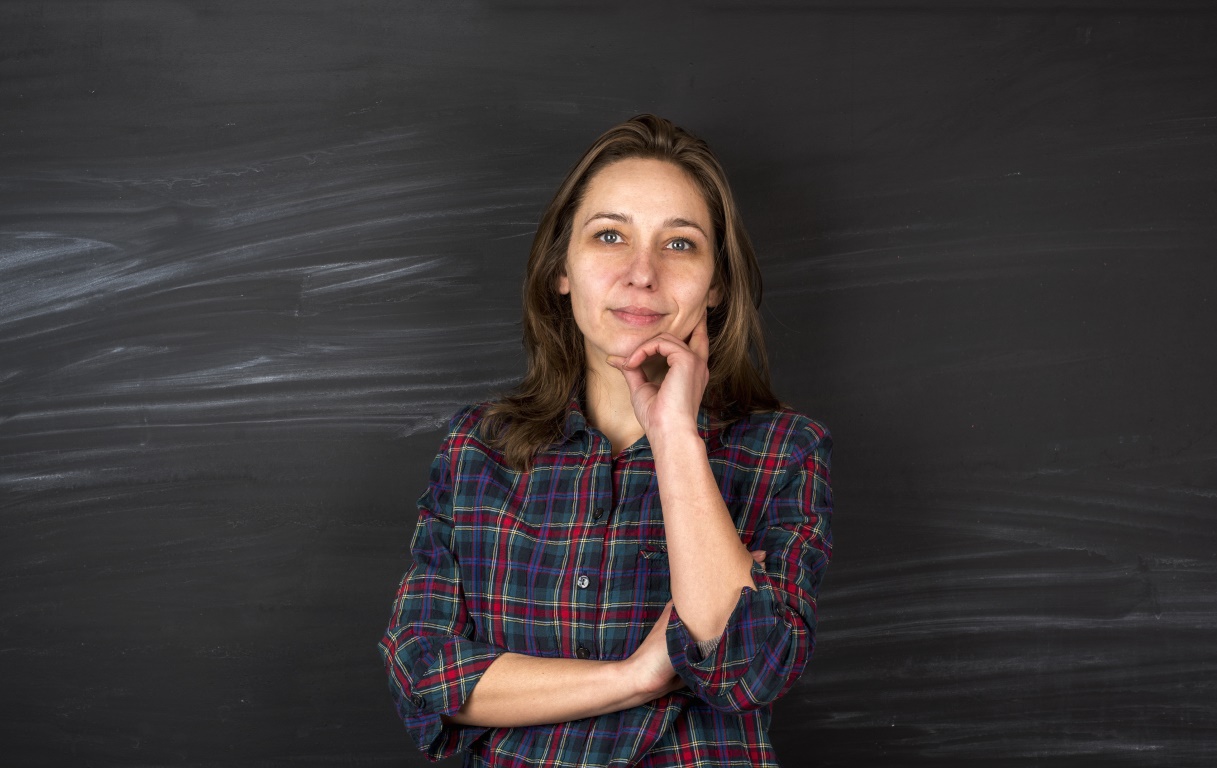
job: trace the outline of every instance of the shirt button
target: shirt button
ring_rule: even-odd
[[[577,580],[577,584],[580,589],[587,588],[590,582],[589,578],[585,575],[580,575]]]
[[[594,515],[594,519],[597,520],[601,519],[604,515],[604,509],[599,507],[595,509]]]
[[[416,706],[420,709],[425,708],[425,699],[420,695],[414,695],[410,698]]]
[[[590,658],[591,654],[589,650],[585,646],[580,645],[577,649],[576,653],[579,659],[586,659]]]

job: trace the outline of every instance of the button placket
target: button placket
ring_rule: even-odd
[[[607,439],[602,439],[598,434],[592,433],[592,454],[589,458],[592,465],[589,469],[594,474],[589,490],[594,503],[592,519],[599,523],[605,522],[609,507],[613,502],[613,480],[611,455],[607,446]],[[586,550],[579,559],[576,573],[575,584],[578,590],[585,590],[593,585],[593,580],[583,569],[590,563],[598,561],[602,554],[603,543],[596,537],[592,537]],[[587,615],[588,623],[577,633],[581,635],[587,630],[591,630],[594,636],[594,607],[584,606],[585,601],[589,603],[595,599],[593,593],[577,598],[576,612]],[[577,643],[575,655],[584,660],[593,658],[591,647],[595,645],[595,640],[586,639]]]

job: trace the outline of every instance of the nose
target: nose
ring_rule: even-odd
[[[643,244],[636,248],[631,255],[631,259],[628,265],[625,277],[628,285],[649,289],[654,287],[656,274],[654,249],[648,244]]]

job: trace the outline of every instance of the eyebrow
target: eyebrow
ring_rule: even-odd
[[[592,215],[585,221],[584,226],[596,219],[607,219],[627,224],[633,223],[632,217],[621,213],[613,212],[599,212]],[[681,217],[673,217],[666,220],[663,224],[664,228],[683,227],[688,227],[696,229],[704,236],[709,238],[709,236],[701,226],[694,222]]]

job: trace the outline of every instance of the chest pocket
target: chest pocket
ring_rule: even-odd
[[[637,537],[638,545],[635,586],[642,614],[639,618],[649,627],[658,617],[671,597],[670,572],[665,530],[659,500],[657,479],[652,474],[646,486],[639,489],[639,496],[635,499],[627,499],[622,502],[635,504],[639,512],[634,533]]]
[[[646,605],[647,615],[658,617],[664,606],[672,597],[670,583],[670,569],[667,551],[665,545],[645,542],[641,545],[637,558],[637,585],[642,593],[642,602]]]

